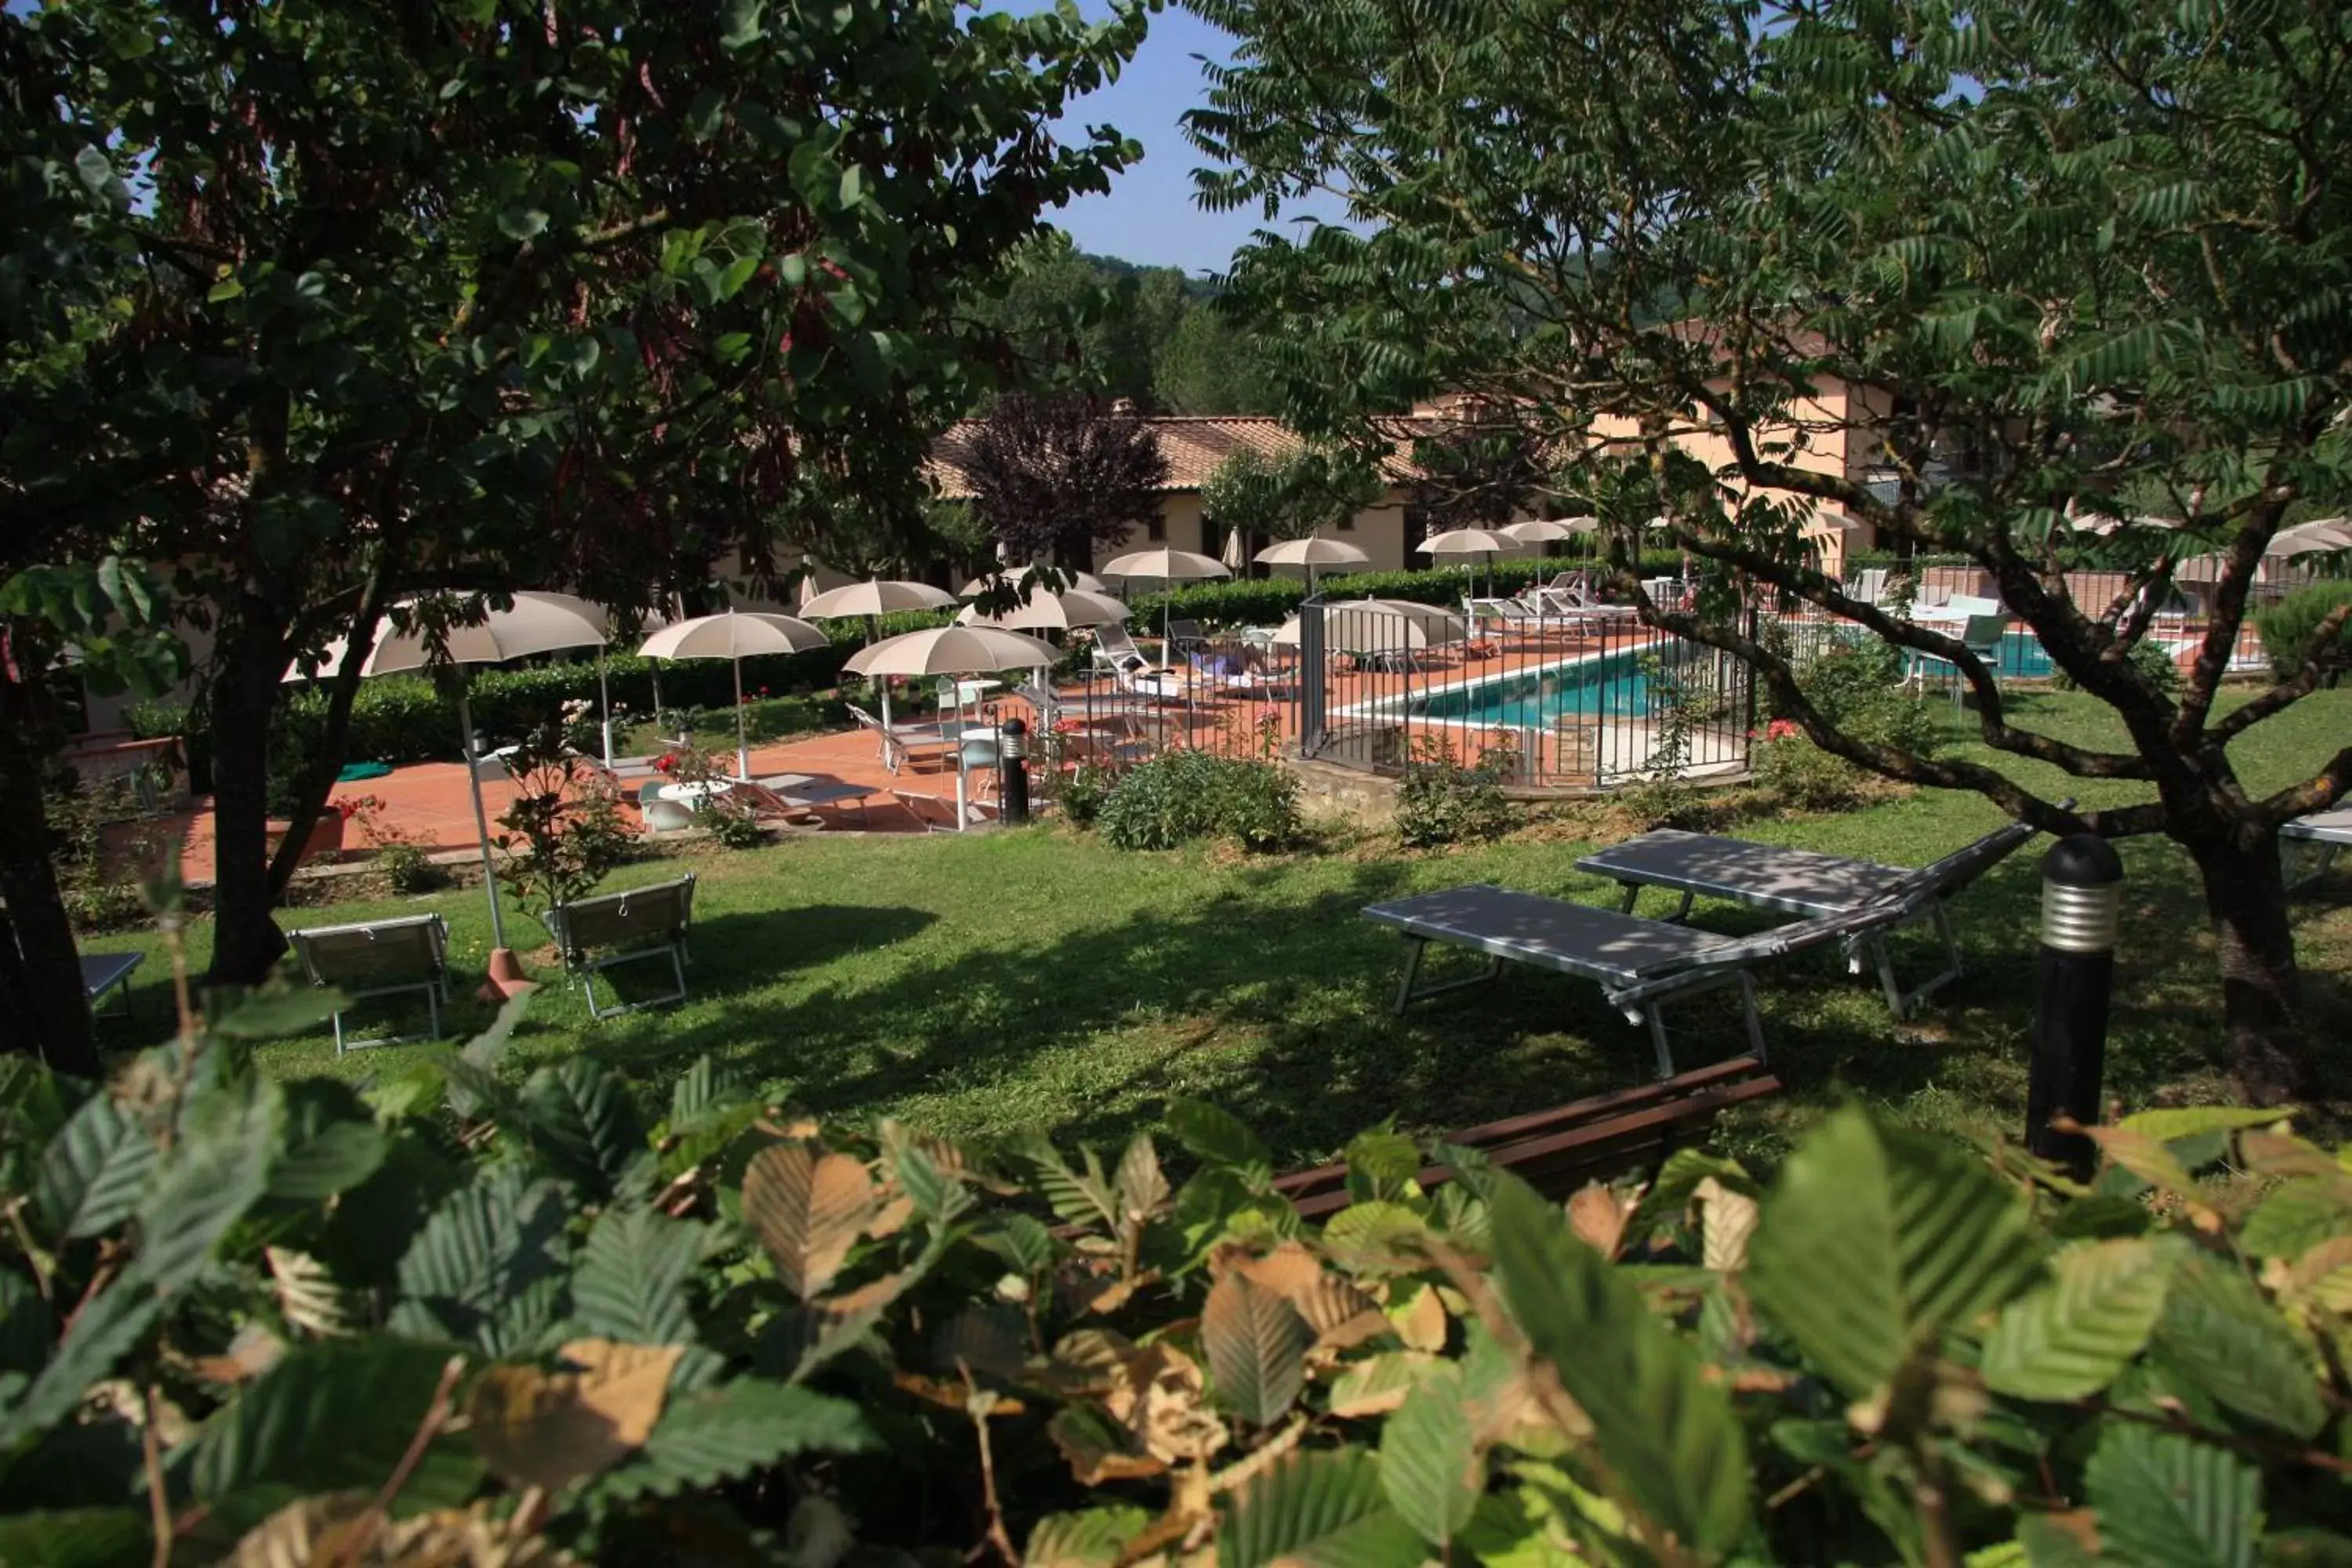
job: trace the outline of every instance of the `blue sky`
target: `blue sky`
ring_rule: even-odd
[[[1141,263],[1175,266],[1193,273],[1225,270],[1233,251],[1263,224],[1259,208],[1217,213],[1204,212],[1194,204],[1191,172],[1202,161],[1180,132],[1179,118],[1206,95],[1199,58],[1229,58],[1230,37],[1190,12],[1171,7],[1152,17],[1148,38],[1118,82],[1080,101],[1070,118],[1081,125],[1109,124],[1143,144],[1145,158],[1115,181],[1108,195],[1081,198],[1057,216],[1082,249]],[[1080,9],[1092,20],[1108,16],[1107,0],[1080,0]]]

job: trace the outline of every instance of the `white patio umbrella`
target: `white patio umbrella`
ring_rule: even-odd
[[[805,600],[798,608],[801,618],[814,620],[858,616],[875,617],[895,612],[950,607],[956,604],[956,596],[929,584],[914,581],[873,579],[822,592]]]
[[[1125,604],[1105,594],[1076,589],[1055,592],[1040,585],[1034,586],[1020,605],[996,614],[982,614],[977,605],[966,605],[956,617],[957,624],[1010,630],[1060,630],[1124,622],[1129,613]]]
[[[992,626],[961,625],[916,631],[887,638],[857,651],[845,665],[845,669],[872,678],[889,676],[922,678],[1001,672],[1012,668],[1048,668],[1059,655],[1051,643]],[[960,753],[956,786],[956,822],[960,832],[967,824],[964,773]]]
[[[976,577],[965,583],[959,592],[959,596],[968,598],[983,592],[995,582],[1002,581],[1017,584],[1031,571],[1054,570],[1065,580],[1068,588],[1102,595],[1108,591],[1102,579],[1090,573],[1054,567],[1047,563],[1033,563],[1024,567],[1004,566],[998,574]]]
[[[1102,576],[1160,582],[1171,588],[1175,582],[1230,577],[1231,572],[1223,563],[1205,555],[1164,547],[1120,556],[1102,565]],[[1172,616],[1172,606],[1163,602],[1163,655]]]
[[[1317,535],[1305,538],[1283,541],[1258,552],[1254,558],[1256,562],[1272,565],[1292,565],[1303,567],[1307,572],[1309,595],[1315,592],[1318,570],[1328,568],[1340,569],[1370,563],[1369,554],[1355,545]]]
[[[2334,518],[2315,520],[2280,530],[2273,537],[2264,553],[2278,558],[2292,558],[2305,554],[2329,552],[2352,549],[2352,520]]]
[[[868,644],[879,637],[878,616],[887,613],[951,607],[958,602],[955,596],[927,584],[908,580],[871,579],[812,595],[800,605],[800,616],[811,620],[863,616],[867,620]],[[889,722],[889,695],[887,683],[878,682],[883,721]]]
[[[1516,552],[1525,547],[1521,541],[1502,531],[1463,527],[1428,537],[1417,548],[1419,552],[1433,555],[1483,555],[1489,575],[1489,588],[1494,556],[1498,553]]]
[[[1596,531],[1600,526],[1598,518],[1587,514],[1552,519],[1530,519],[1506,524],[1499,531],[1525,544],[1543,543],[1570,538],[1580,533]]]
[[[746,656],[803,651],[828,645],[830,638],[822,629],[793,616],[765,612],[730,611],[669,623],[650,634],[637,650],[645,657],[662,658],[722,658],[733,660],[735,705],[737,711],[739,778],[750,778],[742,697],[740,661]]]
[[[1369,599],[1338,601],[1324,607],[1326,647],[1358,652],[1416,650],[1467,638],[1468,626],[1463,616],[1412,601]],[[1278,646],[1295,646],[1300,641],[1299,616],[1293,615],[1276,631],[1274,640]]]
[[[380,632],[360,663],[361,678],[445,666],[493,663],[572,647],[606,644],[607,615],[602,608],[574,596],[554,593],[518,592],[509,609],[488,609],[479,624],[450,627],[441,648],[422,630]],[[530,985],[505,939],[466,685],[461,679],[456,685],[461,736],[492,924],[493,942],[484,990],[502,997]],[[323,677],[341,668],[351,651],[345,639],[338,639],[327,648],[318,673]],[[290,681],[315,678],[299,666],[285,677]],[[408,598],[394,608],[412,609],[421,602]]]

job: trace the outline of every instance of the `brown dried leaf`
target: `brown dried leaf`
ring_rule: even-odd
[[[2308,1142],[2290,1134],[2254,1128],[2240,1134],[2240,1152],[2246,1167],[2259,1173],[2275,1176],[2315,1176],[2341,1181],[2347,1171],[2333,1157]]]
[[[1122,1421],[1149,1455],[1165,1462],[1208,1458],[1223,1448],[1230,1439],[1227,1427],[1205,1405],[1203,1375],[1198,1363],[1178,1348],[1162,1342],[1138,1352],[1122,1365],[1105,1405],[1113,1418]]]
[[[1733,1273],[1745,1266],[1749,1240],[1757,1226],[1759,1206],[1755,1199],[1727,1187],[1711,1175],[1702,1180],[1694,1192],[1694,1200],[1700,1212],[1704,1267],[1718,1273]]]
[[[1613,1260],[1618,1255],[1631,1211],[1609,1188],[1597,1183],[1590,1183],[1568,1200],[1567,1212],[1572,1232],[1605,1258]]]
[[[1117,1170],[1117,1190],[1124,1218],[1139,1224],[1156,1215],[1166,1204],[1171,1193],[1156,1155],[1156,1150],[1148,1133],[1138,1132],[1127,1146]]]
[[[1286,1241],[1264,1257],[1228,1256],[1228,1268],[1250,1279],[1255,1284],[1297,1301],[1326,1273],[1320,1261],[1308,1248],[1296,1241]],[[1225,1271],[1217,1270],[1218,1279]]]
[[[970,1384],[959,1382],[950,1382],[900,1370],[892,1372],[892,1381],[897,1387],[926,1402],[948,1409],[961,1412],[973,1410]],[[992,1417],[1005,1417],[1024,1413],[1026,1406],[1018,1399],[1000,1394],[990,1394],[991,1402],[982,1413]]]
[[[195,1358],[190,1367],[201,1378],[216,1384],[237,1384],[258,1377],[275,1366],[284,1354],[285,1343],[260,1323],[247,1322],[238,1331],[222,1355]]]
[[[587,1338],[565,1343],[561,1354],[581,1371],[550,1373],[526,1366],[492,1366],[478,1380],[468,1405],[469,1426],[477,1449],[489,1468],[513,1484],[557,1490],[603,1471],[646,1439],[664,1408],[669,1377],[683,1352],[681,1346],[647,1347]]]
[[[744,1181],[743,1211],[786,1287],[803,1301],[820,1293],[835,1277],[865,1226],[874,1218],[876,1204],[872,1181],[862,1161],[840,1152],[815,1153],[807,1144],[785,1143],[764,1148],[751,1161]]]
[[[1399,1407],[1414,1386],[1443,1363],[1441,1358],[1426,1352],[1407,1351],[1381,1353],[1348,1366],[1331,1384],[1328,1404],[1329,1414],[1340,1417],[1359,1417],[1385,1414]]]
[[[1448,1335],[1449,1319],[1435,1289],[1424,1282],[1412,1288],[1412,1293],[1402,1302],[1391,1301],[1386,1314],[1408,1349],[1435,1352],[1444,1350]]]

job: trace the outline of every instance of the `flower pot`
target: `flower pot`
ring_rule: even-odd
[[[313,824],[310,834],[304,842],[299,863],[308,864],[317,860],[332,860],[338,858],[343,847],[347,824],[343,816],[331,808],[321,813]]]

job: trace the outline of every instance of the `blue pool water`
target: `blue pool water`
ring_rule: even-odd
[[[1414,695],[1407,710],[1413,717],[1499,728],[1548,727],[1556,718],[1642,716],[1647,712],[1648,695],[1639,654],[1632,652],[1565,662]],[[2003,636],[1996,668],[2001,678],[2041,679],[2052,674],[2053,663],[2031,629],[2012,629]]]
[[[1412,698],[1409,710],[1413,716],[1496,727],[1544,727],[1559,717],[1641,715],[1647,710],[1646,680],[1637,654],[1629,653],[1572,661],[1487,679]]]

